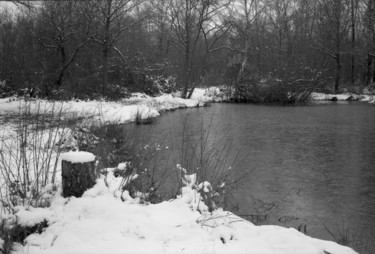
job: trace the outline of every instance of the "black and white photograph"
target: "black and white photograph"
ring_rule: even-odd
[[[375,254],[375,0],[84,0],[0,1],[0,254]]]

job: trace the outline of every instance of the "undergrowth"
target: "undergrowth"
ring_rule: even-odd
[[[69,133],[69,125],[74,123],[71,121],[66,121],[66,117],[63,113],[63,108],[62,104],[54,104],[48,108],[39,103],[21,102],[17,119],[15,120],[16,132],[9,137],[5,138],[0,141],[0,173],[2,177],[0,192],[0,201],[2,204],[1,208],[11,212],[15,206],[19,205],[39,207],[47,205],[44,196],[45,192],[50,191],[50,187],[46,190],[47,185],[56,183],[56,175],[58,171],[58,159],[62,149],[57,145],[61,139]]]
[[[17,207],[21,206],[26,207],[48,207],[52,196],[57,192],[57,175],[59,171],[59,158],[60,154],[63,150],[61,143],[62,139],[71,134],[70,127],[76,124],[80,120],[74,116],[67,116],[64,112],[63,104],[59,103],[55,103],[48,107],[41,103],[37,103],[32,101],[20,101],[18,113],[17,117],[10,120],[17,131],[10,133],[2,133],[4,134],[0,142],[0,212],[2,220],[0,224],[0,237],[3,241],[2,253],[10,253],[14,242],[22,243],[28,235],[35,233],[39,233],[47,226],[46,222],[41,223],[30,227],[26,226],[18,225],[16,221],[8,220],[7,215],[13,215],[18,211]]]

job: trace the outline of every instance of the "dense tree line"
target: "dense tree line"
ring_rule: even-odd
[[[189,97],[196,86],[228,85],[233,96],[238,97],[246,93],[260,97],[265,96],[271,100],[275,94],[289,96],[294,93],[300,99],[321,84],[327,84],[332,91],[337,92],[343,87],[370,86],[375,80],[375,0],[369,0],[148,0],[93,0],[79,1],[68,0],[64,1],[13,1],[0,8],[0,84],[2,91],[19,91],[28,87],[28,92],[46,96],[58,95],[75,96],[82,94],[123,95],[123,91],[137,90],[153,93],[155,85],[167,84],[172,76],[181,90],[183,97]],[[270,88],[263,94],[264,87]]]

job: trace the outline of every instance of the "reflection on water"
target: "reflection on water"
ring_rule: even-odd
[[[348,233],[359,239],[356,249],[362,253],[375,253],[374,229],[375,225],[375,107],[363,104],[322,105],[295,107],[266,106],[242,104],[214,104],[210,107],[191,109],[167,113],[157,121],[154,126],[141,126],[141,131],[149,132],[152,127],[155,140],[173,143],[172,135],[178,135],[183,121],[187,119],[187,128],[192,129],[199,127],[201,120],[212,121],[209,130],[219,135],[227,135],[233,139],[231,150],[235,152],[240,151],[240,155],[236,168],[241,171],[250,173],[246,180],[234,194],[238,205],[236,213],[251,216],[255,214],[266,215],[268,220],[263,223],[276,223],[280,225],[297,228],[306,225],[307,235],[332,240],[332,236],[326,231],[325,226],[338,235]]]

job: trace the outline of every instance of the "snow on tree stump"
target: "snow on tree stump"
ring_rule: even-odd
[[[81,197],[85,191],[91,188],[95,185],[96,176],[95,167],[95,157],[92,153],[86,152],[68,152],[62,154],[62,181],[63,197],[71,197],[69,196]]]

